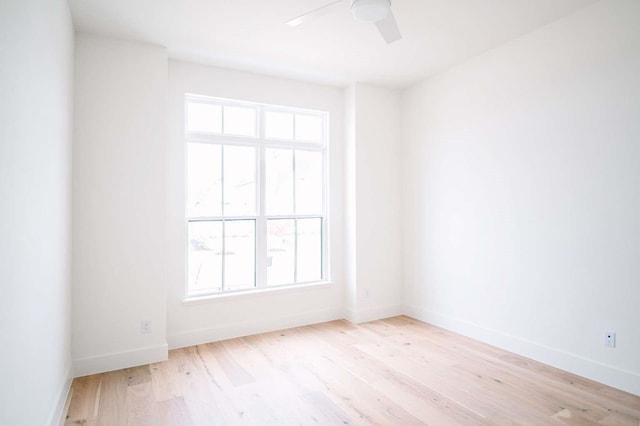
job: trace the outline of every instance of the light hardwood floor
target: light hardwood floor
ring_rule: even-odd
[[[402,316],[358,325],[338,321],[245,337],[170,351],[169,361],[75,379],[70,393],[66,425],[261,425],[341,425],[345,424],[416,425],[421,424],[444,425],[507,424],[640,425],[640,398],[481,343],[407,317]]]

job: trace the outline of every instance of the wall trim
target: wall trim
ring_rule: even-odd
[[[347,308],[345,312],[345,319],[355,324],[367,322],[387,318],[404,314],[403,306],[399,304],[393,304],[389,305],[385,305],[370,307],[362,309],[354,308]]]
[[[167,336],[168,344],[169,349],[175,349],[218,341],[228,339],[247,336],[255,334],[282,330],[284,329],[320,323],[344,318],[344,310],[341,308],[333,308],[274,318],[257,324],[255,319],[212,327],[196,329],[172,334]]]
[[[168,360],[168,350],[267,332],[337,320],[344,318],[355,324],[404,314],[419,320],[495,346],[563,370],[640,396],[640,374],[567,352],[458,318],[410,305],[386,305],[360,309],[349,309],[334,308],[275,318],[261,324],[257,324],[251,320],[219,326],[192,330],[168,336],[168,343],[160,345],[128,351],[78,359],[74,361],[73,376],[77,377]],[[71,386],[72,377],[70,370],[60,392],[57,403],[50,416],[50,424],[55,425],[59,424]]]
[[[77,359],[74,362],[74,377],[78,377],[105,372],[117,370],[157,362],[166,361],[168,358],[168,344],[163,344],[126,351],[95,356]]]
[[[460,334],[492,345],[566,371],[604,384],[640,396],[640,374],[619,368],[522,338],[493,329],[468,321],[410,305],[404,305],[403,310],[406,315]]]
[[[51,412],[49,418],[48,424],[52,426],[56,426],[63,425],[65,421],[66,413],[66,408],[67,402],[71,387],[72,379],[73,381],[71,366],[67,370],[65,377],[66,377],[58,393],[56,403]]]

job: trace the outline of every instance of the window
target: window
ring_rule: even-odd
[[[186,156],[186,220],[188,237],[187,296],[195,296],[322,281],[327,276],[327,229],[326,210],[327,188],[326,182],[328,113],[212,98],[187,94],[185,124]]]

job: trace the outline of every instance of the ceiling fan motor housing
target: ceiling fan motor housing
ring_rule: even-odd
[[[390,11],[391,1],[389,0],[352,0],[351,5],[351,9],[354,17],[359,20],[369,22],[376,22],[382,20],[387,17]]]

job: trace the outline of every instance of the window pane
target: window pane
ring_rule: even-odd
[[[297,282],[302,282],[317,281],[322,279],[322,218],[312,218],[310,219],[298,219],[297,224]]]
[[[266,179],[265,186],[266,208],[267,215],[293,214],[293,151],[284,149],[265,149]]]
[[[272,139],[281,139],[292,140],[294,128],[293,122],[294,122],[292,113],[273,112],[265,112],[265,137]]]
[[[187,214],[189,217],[208,216],[220,216],[222,212],[221,148],[219,145],[215,145],[196,143],[189,143],[187,149],[187,175]]]
[[[295,170],[296,180],[295,186],[296,206],[296,214],[318,214],[322,213],[323,195],[322,153],[318,152],[297,150],[295,154],[296,158]]]
[[[321,142],[323,134],[322,117],[316,116],[300,115],[296,115],[295,120],[295,138],[297,141],[314,142]]]
[[[289,284],[294,282],[295,250],[295,221],[292,219],[276,219],[267,221],[267,285],[274,285]]]
[[[196,102],[187,102],[187,130],[195,132],[221,133],[222,129],[222,107],[219,105],[215,105]]]
[[[188,284],[189,294],[198,294],[222,290],[222,222],[218,221],[208,221],[206,222],[190,222],[188,225],[189,245],[188,254]]]
[[[255,150],[253,147],[235,146],[230,146],[226,145],[224,148],[224,216],[251,216],[255,215],[256,190],[255,185],[256,172],[255,171]]]
[[[255,220],[233,220],[224,222],[225,236],[225,261],[224,284],[225,290],[235,290],[251,288],[255,287]]]
[[[256,132],[256,110],[253,108],[230,106],[224,106],[224,133],[229,135],[248,136],[255,136]]]

